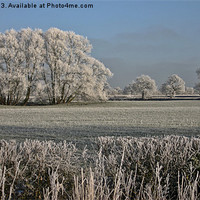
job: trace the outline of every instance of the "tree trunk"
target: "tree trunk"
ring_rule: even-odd
[[[144,101],[145,97],[145,91],[142,91],[142,98]]]
[[[74,95],[70,95],[67,100],[66,103],[68,104],[73,101],[76,96],[77,95],[72,96]]]
[[[51,71],[51,80],[52,84],[51,82],[52,86],[52,104],[55,104],[56,103],[56,99],[55,88],[55,73],[52,69]]]
[[[27,90],[26,96],[23,103],[24,107],[26,105],[30,97],[31,89],[31,87],[28,87]]]

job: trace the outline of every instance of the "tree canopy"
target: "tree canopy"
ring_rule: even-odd
[[[0,34],[0,103],[9,105],[10,104],[14,105],[20,103],[25,104],[29,101],[31,95],[37,101],[48,102],[52,104],[70,102],[76,98],[105,100],[106,98],[104,87],[107,82],[107,78],[112,76],[112,72],[99,61],[91,56],[91,52],[92,46],[87,38],[70,31],[63,31],[56,28],[51,28],[45,32],[39,29],[31,30],[33,29],[28,28],[18,31],[10,30]]]
[[[134,81],[127,86],[125,87],[124,91],[126,94],[131,93],[131,94],[138,93],[142,94],[142,97],[143,99],[146,98],[146,95],[156,91],[157,89],[156,85],[155,80],[151,79],[151,77],[147,75],[142,75],[138,77],[137,76],[135,83]]]
[[[174,74],[170,76],[167,81],[163,84],[162,83],[161,91],[163,94],[170,95],[171,97],[176,95],[177,94],[181,94],[185,92],[185,83],[182,78],[175,74]]]

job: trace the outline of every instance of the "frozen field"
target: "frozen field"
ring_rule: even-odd
[[[81,105],[75,105],[73,104],[69,106],[63,105],[52,106],[22,107],[18,107],[0,106],[0,139],[10,139],[23,140],[26,138],[32,139],[47,140],[51,139],[58,141],[63,140],[79,142],[83,141],[87,142],[88,140],[97,136],[103,136],[107,135],[111,136],[145,136],[175,134],[188,135],[186,136],[196,135],[200,135],[200,101],[163,101],[149,102],[145,101],[137,102],[132,101],[130,102],[111,102],[95,104]]]

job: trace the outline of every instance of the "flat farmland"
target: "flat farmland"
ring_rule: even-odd
[[[40,106],[28,106],[24,107],[12,106],[0,106],[0,139],[14,139],[18,141],[22,141],[26,139],[52,140],[59,141],[64,140],[76,142],[86,143],[99,136],[134,136],[138,137],[149,136],[175,135],[196,136],[200,134],[200,101],[191,100],[193,101],[116,101],[103,103],[79,104],[74,103],[70,105]]]

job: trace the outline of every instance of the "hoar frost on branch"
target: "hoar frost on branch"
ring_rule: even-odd
[[[23,55],[20,49],[19,43],[17,38],[18,34],[15,30],[10,30],[5,33],[0,35],[0,67],[1,65],[0,72],[0,102],[3,104],[17,104],[21,99],[24,93],[26,82],[26,80],[24,74],[24,70],[21,66],[23,62]]]
[[[43,50],[44,43],[42,35],[42,31],[38,29],[32,31],[29,27],[28,29],[22,29],[19,33],[19,39],[20,51],[22,52],[23,56],[23,62],[24,74],[26,78],[27,82],[26,87],[24,103],[25,104],[27,103],[30,97],[30,95],[36,86],[37,83],[40,79],[42,67],[42,63],[44,62],[44,48]]]
[[[109,69],[104,66],[104,64],[90,56],[92,46],[87,38],[68,31],[63,31],[56,28],[51,28],[44,33],[38,29],[34,30],[27,28],[18,32],[14,30],[7,31],[5,34],[0,34],[0,104],[11,104],[13,105],[21,103],[26,104],[29,100],[31,95],[35,97],[35,99],[43,101],[48,100],[51,104],[70,102],[76,98],[80,98],[85,100],[94,99],[105,100],[106,98],[104,87],[107,82],[107,78],[113,76]]]

